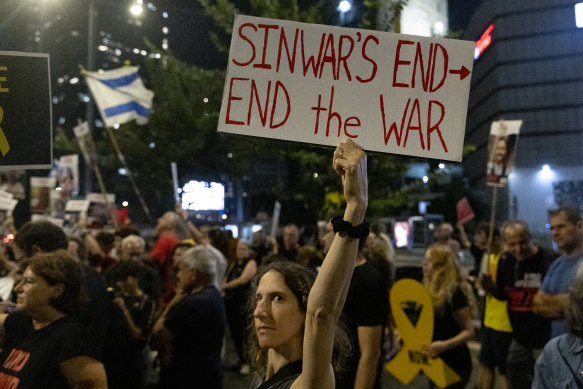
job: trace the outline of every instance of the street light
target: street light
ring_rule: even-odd
[[[137,16],[141,15],[143,11],[143,7],[141,4],[137,4],[137,3],[130,7],[130,11],[132,15]]]
[[[352,6],[349,0],[343,0],[339,2],[338,10],[343,13],[344,13],[348,12],[351,8]]]
[[[352,6],[352,5],[351,1],[347,0],[341,0],[339,3],[337,10],[340,12],[340,24],[344,26],[345,20],[345,14],[351,10]]]

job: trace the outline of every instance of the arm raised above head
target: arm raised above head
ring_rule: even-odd
[[[303,369],[301,375],[293,384],[291,388],[324,388],[333,387],[334,377],[331,365],[332,355],[336,325],[346,298],[353,270],[356,262],[358,246],[358,239],[339,232],[336,235],[319,273],[308,297],[303,349]],[[344,196],[347,204],[343,219],[355,227],[363,223],[368,201],[367,164],[366,155],[362,148],[349,139],[339,145],[334,153],[333,166],[336,172],[341,176],[344,189]]]

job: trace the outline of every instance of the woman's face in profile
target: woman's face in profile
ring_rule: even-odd
[[[423,276],[425,277],[429,277],[433,271],[433,262],[430,254],[431,254],[429,250],[428,250],[425,255],[422,265]]]
[[[20,282],[16,285],[15,290],[17,293],[17,299],[16,306],[18,310],[23,310],[29,313],[37,312],[38,310],[50,305],[50,299],[57,297],[62,293],[62,284],[58,284],[54,286],[49,285],[47,281],[35,274],[29,266],[25,271]]]
[[[301,348],[303,341],[303,330],[305,319],[305,313],[300,310],[299,302],[290,288],[286,285],[282,276],[279,272],[273,270],[268,272],[260,279],[256,293],[256,305],[254,313],[255,328],[260,347],[263,348],[276,348],[286,345],[290,345]]]

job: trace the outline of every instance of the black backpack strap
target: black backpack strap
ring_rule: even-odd
[[[572,367],[567,359],[563,354],[559,346],[559,342],[557,342],[556,345],[558,354],[559,354],[564,362],[564,364],[568,367],[572,374],[574,378],[574,381],[578,389],[583,389],[583,383],[579,377],[577,371]]]

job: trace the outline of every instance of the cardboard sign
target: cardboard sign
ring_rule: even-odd
[[[274,209],[273,211],[271,228],[270,233],[270,238],[275,239],[276,237],[277,229],[279,224],[279,220],[281,211],[281,204],[279,201],[275,201],[274,205]]]
[[[237,15],[235,19],[227,73],[218,128],[222,132],[333,146],[350,137],[366,150],[461,162],[471,72],[473,64],[474,43],[469,41],[438,39],[374,31],[302,23]]]
[[[0,199],[13,199],[14,197],[15,196],[11,193],[7,192],[3,190],[0,190]]]
[[[462,224],[464,224],[475,218],[475,215],[471,207],[467,198],[464,197],[458,201],[456,205],[457,217],[457,221]]]
[[[0,198],[0,210],[2,211],[6,211],[10,215],[13,211],[18,202],[18,200],[9,198]]]
[[[31,214],[35,214],[48,215],[50,212],[51,200],[50,193],[55,187],[56,179],[53,177],[30,177],[30,208]]]
[[[69,198],[78,194],[79,190],[79,158],[78,154],[73,154],[69,155],[60,156],[58,167],[57,178],[57,185],[61,188],[60,195],[63,198]]]
[[[514,163],[518,140],[518,135],[522,124],[522,120],[514,120],[508,121],[500,120],[492,123],[491,128],[488,146],[487,185],[502,187],[506,185],[508,181],[508,176]]]
[[[89,209],[90,201],[86,200],[69,200],[66,205],[65,211],[68,212],[85,212]]]
[[[390,373],[407,386],[421,371],[438,386],[442,388],[459,381],[460,377],[440,358],[431,358],[422,353],[422,346],[432,343],[434,327],[434,314],[431,296],[423,284],[411,279],[402,279],[394,284],[390,293],[390,304],[394,319],[404,344],[399,353],[384,366]]]
[[[48,54],[9,52],[0,52],[0,170],[50,168],[52,164],[52,123],[49,60]]]

